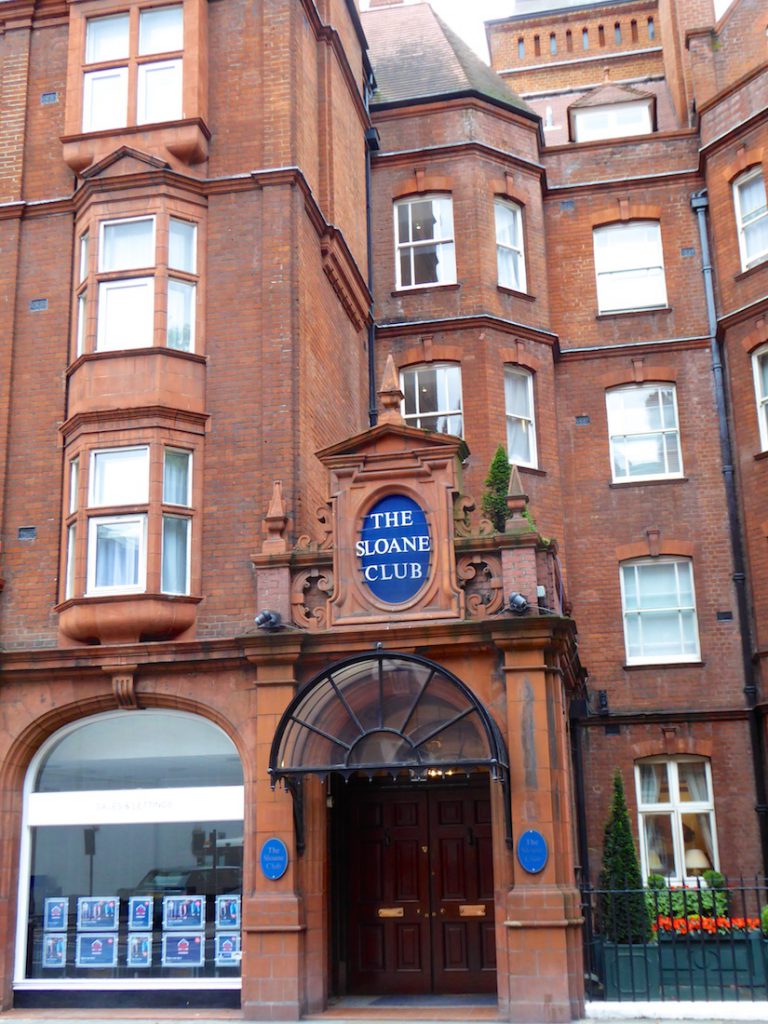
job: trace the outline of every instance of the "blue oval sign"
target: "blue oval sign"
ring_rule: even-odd
[[[407,496],[394,494],[384,498],[375,504],[364,518],[356,552],[361,561],[363,581],[375,597],[388,604],[400,604],[415,596],[427,580],[431,554],[431,538],[425,513],[417,503]]]
[[[518,841],[517,849],[518,859],[524,870],[530,873],[538,873],[542,871],[548,861],[548,847],[545,837],[539,832],[535,830],[528,830],[521,835]]]
[[[285,843],[280,838],[272,837],[264,842],[260,856],[260,863],[263,874],[267,879],[277,880],[285,874],[288,866],[288,851]]]

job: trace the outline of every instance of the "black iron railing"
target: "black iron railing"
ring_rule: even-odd
[[[711,887],[698,880],[689,886],[669,886],[657,877],[658,888],[603,889],[587,885],[581,888],[585,925],[585,967],[588,998],[621,1001],[768,1001],[768,879],[725,881]]]

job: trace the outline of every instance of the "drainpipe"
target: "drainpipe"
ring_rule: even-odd
[[[764,874],[768,875],[768,797],[766,791],[766,757],[761,716],[757,708],[757,694],[750,633],[750,617],[744,554],[736,491],[730,431],[728,422],[721,345],[717,337],[717,325],[712,268],[707,225],[708,196],[705,189],[691,195],[691,207],[697,216],[701,248],[711,354],[723,471],[732,554],[734,584],[736,592],[739,621],[745,698],[749,713],[749,728],[755,786],[756,803]]]
[[[375,426],[378,418],[375,364],[375,331],[373,287],[374,283],[373,265],[372,218],[371,153],[379,150],[380,143],[378,131],[375,127],[371,126],[366,129],[365,135],[366,151],[365,174],[366,204],[367,262],[368,266],[367,283],[370,295],[368,335],[368,372],[369,406],[368,415],[370,427]],[[365,84],[365,106],[369,107],[369,99],[375,84],[371,72]]]

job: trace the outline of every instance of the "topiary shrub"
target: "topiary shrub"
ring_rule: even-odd
[[[613,779],[613,792],[609,817],[605,826],[602,869],[599,880],[600,895],[599,906],[600,931],[607,939],[619,943],[645,943],[651,935],[651,926],[638,858],[632,833],[622,777],[617,769]]]
[[[491,461],[488,475],[485,481],[486,490],[482,499],[482,510],[484,514],[491,522],[497,532],[504,532],[506,520],[509,515],[507,504],[507,495],[511,473],[511,469],[505,448],[499,444]]]

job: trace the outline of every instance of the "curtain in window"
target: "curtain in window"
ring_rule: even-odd
[[[142,523],[137,520],[125,522],[104,522],[96,524],[96,551],[95,584],[98,588],[104,587],[135,586],[140,582],[139,575]]]
[[[710,797],[705,766],[703,762],[681,762],[678,767],[681,780],[687,787],[691,800],[697,802],[710,802]],[[695,816],[698,827],[697,831],[700,839],[704,844],[705,851],[712,866],[715,862],[711,815],[700,813]],[[685,842],[686,850],[693,847],[686,838]]]
[[[766,207],[766,189],[762,177],[759,173],[739,186],[739,192],[744,239],[745,254],[747,263],[749,263],[768,251],[768,211]]]
[[[189,520],[185,518],[173,516],[163,516],[162,580],[162,592],[167,593],[184,594],[188,592],[188,554]]]

